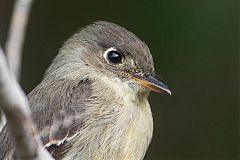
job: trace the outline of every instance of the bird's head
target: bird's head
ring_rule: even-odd
[[[118,81],[128,86],[132,89],[138,91],[149,91],[149,90],[171,94],[171,93],[167,86],[155,78],[154,67],[153,60],[147,45],[131,32],[122,27],[112,23],[99,21],[82,29],[68,40],[60,51],[60,54],[55,59],[48,72],[64,65],[67,73],[68,71],[65,66],[76,66],[71,68],[71,70],[80,70],[86,74],[91,73],[96,78],[104,77],[112,81]]]

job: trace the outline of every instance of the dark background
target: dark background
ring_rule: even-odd
[[[33,6],[28,27],[23,53],[21,84],[27,95],[41,80],[44,72],[51,62],[63,42],[81,27],[97,20],[107,20],[122,25],[136,34],[147,43],[154,58],[156,71],[167,83],[173,92],[172,96],[161,95],[152,93],[150,97],[150,101],[154,118],[154,137],[144,160],[219,160],[223,159],[230,160],[240,159],[239,136],[239,70],[239,5],[237,0],[141,0],[120,0],[116,1],[108,0],[70,0],[66,1],[52,0],[36,0]],[[0,0],[0,35],[1,45],[4,45],[13,4],[13,0]]]

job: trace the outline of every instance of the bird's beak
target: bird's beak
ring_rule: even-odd
[[[163,84],[163,83],[152,76],[143,77],[138,75],[133,75],[133,78],[136,82],[152,91],[159,92],[157,93],[162,93],[164,92],[169,94],[170,96],[171,94],[171,92],[165,84]]]

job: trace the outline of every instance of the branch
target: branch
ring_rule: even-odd
[[[20,73],[21,57],[21,53],[25,35],[26,25],[29,15],[30,10],[33,0],[16,0],[13,13],[9,32],[6,44],[6,51],[10,66],[13,70],[14,76],[8,66],[4,53],[1,47],[0,48],[0,108],[5,114],[7,120],[9,132],[11,134],[18,159],[23,160],[51,160],[53,159],[50,155],[44,148],[42,144],[35,126],[31,119],[29,105],[26,97],[15,78],[19,79]]]
[[[28,19],[31,7],[33,0],[16,0],[11,20],[10,28],[9,30],[7,39],[6,44],[6,50],[8,61],[9,59],[10,68],[12,68],[14,74],[18,80],[20,79],[21,67],[21,59],[22,55],[21,53],[25,36],[26,26]]]
[[[1,48],[0,49],[0,105],[0,109],[2,109],[5,114],[8,123],[8,127],[14,141],[17,155],[20,160],[38,160],[43,159],[45,160],[52,159],[48,152],[44,148],[41,142],[34,125],[30,117],[30,112],[29,107],[26,96],[24,94],[16,80],[7,66],[6,59]]]

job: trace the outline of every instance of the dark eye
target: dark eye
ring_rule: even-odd
[[[117,52],[119,51],[113,50],[111,51],[109,51],[107,55],[107,58],[111,63],[116,64],[123,62],[122,61],[122,57],[121,53]]]

